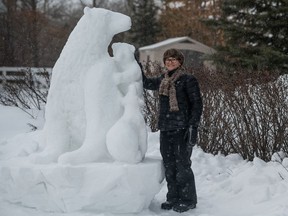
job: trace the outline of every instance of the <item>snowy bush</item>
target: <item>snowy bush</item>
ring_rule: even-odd
[[[288,153],[288,100],[288,76],[286,75],[279,77],[272,75],[265,74],[265,73],[249,75],[245,74],[245,71],[239,71],[238,75],[229,75],[219,72],[212,73],[204,70],[195,71],[195,74],[199,80],[203,96],[204,108],[199,136],[199,145],[206,151],[215,154],[220,152],[226,155],[232,153],[239,153],[245,159],[252,160],[255,156],[269,162],[273,153],[281,151]]]

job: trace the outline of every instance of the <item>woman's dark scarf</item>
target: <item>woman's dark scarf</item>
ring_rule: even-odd
[[[172,112],[179,111],[178,103],[176,95],[175,83],[180,77],[181,76],[185,74],[182,70],[176,69],[176,70],[170,77],[169,75],[169,71],[165,72],[163,80],[161,82],[159,89],[159,93],[160,95],[164,95],[169,97],[169,101],[170,111]]]

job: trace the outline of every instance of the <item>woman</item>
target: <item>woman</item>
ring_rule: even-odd
[[[191,166],[191,162],[190,158],[192,153],[192,147],[196,144],[197,136],[197,130],[202,112],[202,100],[198,83],[195,77],[186,73],[182,66],[184,61],[184,56],[179,50],[173,49],[169,49],[164,53],[163,58],[164,64],[167,71],[159,77],[155,78],[147,78],[142,71],[143,81],[143,85],[145,89],[154,90],[159,90],[159,95],[160,105],[158,126],[160,131],[160,150],[163,160],[168,191],[165,202],[161,204],[161,208],[167,210],[172,209],[177,212],[184,212],[196,207],[197,202],[197,198],[194,175]]]

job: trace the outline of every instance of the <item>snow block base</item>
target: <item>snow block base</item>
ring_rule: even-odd
[[[148,207],[154,197],[161,190],[161,183],[164,178],[162,164],[160,160],[146,158],[143,162],[136,164],[108,163],[94,163],[75,166],[55,164],[43,165],[39,165],[17,162],[16,164],[8,161],[0,164],[0,195],[5,200],[25,206],[35,208],[42,211],[57,212],[69,212],[85,210],[119,213],[137,213]]]

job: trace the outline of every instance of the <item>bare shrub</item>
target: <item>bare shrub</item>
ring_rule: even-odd
[[[49,85],[50,85],[50,75],[45,69],[41,70],[40,69],[36,72],[31,70],[31,68],[27,68],[26,70],[22,70],[17,72],[13,75],[8,77],[9,79],[6,78],[5,82],[2,84],[0,96],[0,102],[2,105],[19,107],[22,110],[27,113],[32,117],[35,118],[33,111],[35,109],[41,110],[46,103]]]
[[[288,76],[282,76],[278,78],[277,74],[273,73],[262,72],[251,74],[244,73],[247,72],[239,69],[238,73],[233,75],[222,72],[212,72],[202,68],[202,69],[192,71],[198,79],[200,84],[203,97],[204,108],[201,126],[199,132],[199,144],[204,151],[216,154],[220,152],[226,155],[232,153],[238,153],[245,159],[252,160],[256,156],[266,161],[270,160],[273,153],[280,151],[288,152]]]
[[[158,130],[158,121],[159,101],[159,93],[158,91],[154,91],[143,89],[143,92],[145,105],[143,109],[145,122],[150,128],[152,132],[154,132]],[[145,64],[144,65],[143,70],[146,76],[148,77],[152,77],[159,76],[161,73],[163,69],[161,67],[158,63],[149,61]]]

